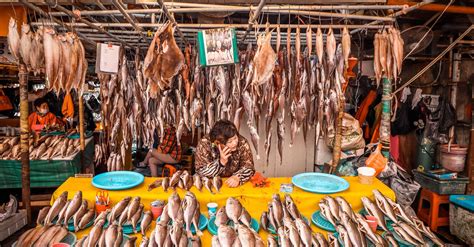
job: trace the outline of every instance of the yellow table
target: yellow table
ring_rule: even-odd
[[[224,185],[220,193],[214,194],[209,193],[204,187],[201,193],[194,186],[191,190],[196,196],[200,203],[202,213],[207,216],[207,203],[212,202],[216,202],[220,207],[225,205],[226,199],[231,196],[238,198],[243,205],[253,217],[259,222],[261,213],[267,210],[268,204],[274,193],[285,194],[279,192],[280,184],[285,183],[291,183],[291,178],[270,178],[271,183],[270,187],[262,188],[254,188],[249,182],[238,188],[229,188]],[[360,210],[363,206],[360,197],[365,196],[374,199],[372,192],[373,189],[377,189],[382,193],[395,201],[395,195],[393,191],[383,183],[376,179],[372,185],[364,185],[359,183],[357,177],[344,177],[350,184],[349,189],[343,192],[332,194],[332,196],[342,196],[350,203],[355,211]],[[146,210],[150,209],[150,203],[155,200],[166,200],[173,191],[170,189],[166,194],[161,187],[148,192],[146,187],[158,178],[145,178],[144,183],[134,188],[121,191],[109,191],[112,206],[126,196],[140,196]],[[88,200],[89,205],[94,205],[96,193],[98,189],[92,186],[90,178],[69,178],[54,192],[52,201],[56,198],[64,191],[68,191],[68,198],[71,199],[78,190],[82,190],[83,198]],[[319,209],[318,203],[326,195],[306,192],[294,186],[293,192],[291,195],[303,215],[310,220],[312,213]],[[211,246],[211,234],[206,230],[201,239],[203,246]],[[90,228],[75,233],[79,239],[90,231]],[[316,232],[321,232],[326,235],[325,231],[311,224],[312,229]],[[267,232],[260,229],[260,234],[266,242]],[[179,196],[183,199],[185,191],[177,188]],[[137,244],[141,242],[141,234],[135,234],[138,238]],[[147,237],[155,226],[153,223],[147,234]]]

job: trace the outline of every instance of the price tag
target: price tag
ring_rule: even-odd
[[[97,73],[116,73],[118,72],[119,62],[120,46],[108,44],[100,43],[97,46],[96,72]]]

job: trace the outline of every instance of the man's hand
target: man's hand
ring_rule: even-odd
[[[240,184],[240,179],[239,177],[234,175],[227,179],[225,183],[226,183],[228,187],[233,188],[238,187]]]
[[[231,150],[226,146],[223,147],[225,148],[221,148],[221,147],[219,144],[218,146],[220,154],[220,163],[225,166],[226,165],[227,165],[229,158],[231,155]]]

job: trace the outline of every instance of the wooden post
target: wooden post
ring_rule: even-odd
[[[78,90],[79,112],[79,128],[80,140],[81,160],[82,165],[84,165],[85,158],[84,157],[85,144],[84,129],[84,106],[83,99],[82,90]],[[87,173],[91,172],[91,170],[90,172],[87,166],[85,169],[86,174]],[[85,171],[80,171],[83,172]]]
[[[28,224],[32,223],[31,218],[30,189],[30,174],[29,151],[29,127],[28,118],[29,114],[28,103],[28,73],[25,64],[19,63],[19,80],[20,88],[19,86],[20,96],[20,146],[21,154],[22,176],[22,202],[25,207],[27,212],[27,216]]]
[[[339,163],[341,155],[342,133],[342,125],[344,113],[344,107],[345,101],[343,96],[341,95],[339,98],[339,104],[338,115],[336,121],[336,125],[333,150],[333,156],[332,163],[330,167],[329,172],[331,174],[335,172]]]
[[[386,78],[383,78],[382,83],[382,112],[380,128],[380,135],[379,140],[382,145],[382,153],[387,159],[391,155],[389,154],[390,150],[390,140],[391,108],[391,99],[392,87],[390,79]]]

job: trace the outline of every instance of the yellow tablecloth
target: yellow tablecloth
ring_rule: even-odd
[[[268,203],[274,193],[285,194],[279,192],[281,183],[291,183],[291,178],[270,178],[271,183],[270,187],[262,188],[254,188],[249,182],[238,188],[229,188],[224,185],[220,193],[214,194],[209,193],[204,187],[201,193],[194,186],[191,190],[196,196],[200,203],[202,213],[207,216],[207,203],[212,202],[216,202],[220,207],[225,205],[226,199],[231,196],[238,198],[254,219],[258,221],[262,212],[267,210]],[[344,177],[350,184],[349,189],[343,192],[332,194],[332,196],[342,196],[351,204],[354,210],[358,211],[363,207],[360,199],[363,195],[373,199],[372,189],[377,189],[390,198],[395,200],[395,195],[393,191],[379,180],[375,180],[372,185],[364,185],[359,183],[357,177]],[[166,194],[161,187],[148,192],[147,187],[157,178],[145,178],[144,184],[131,189],[120,191],[109,191],[112,206],[126,196],[139,196],[147,211],[150,207],[150,203],[156,199],[166,200],[172,192],[171,188]],[[94,205],[96,193],[98,189],[92,186],[90,178],[69,178],[54,192],[52,201],[56,198],[64,191],[68,191],[68,196],[70,200],[79,189],[83,194],[83,198],[88,200],[89,205]],[[325,195],[306,192],[294,186],[294,189],[291,195],[303,215],[310,220],[312,213],[319,209],[318,203]],[[206,230],[201,239],[203,246],[211,246],[211,234]],[[89,232],[91,228],[76,232],[78,239]],[[311,224],[312,229],[317,232],[327,233],[325,231]],[[266,231],[260,230],[260,234],[265,241],[267,237]],[[185,192],[178,188],[178,193],[183,199]],[[153,223],[147,234],[149,236],[155,225]],[[141,240],[141,234],[137,234],[139,244]]]

